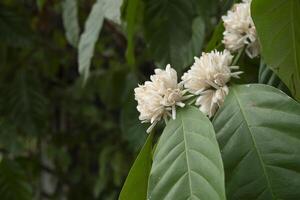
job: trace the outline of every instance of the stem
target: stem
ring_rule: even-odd
[[[232,61],[232,66],[235,66],[238,62],[239,61],[242,54],[245,50],[246,49],[246,45],[241,49],[240,49],[238,53],[235,57],[233,63]]]
[[[195,103],[197,98],[199,97],[197,96],[195,96],[190,99],[189,100],[186,104],[189,105],[191,105]]]

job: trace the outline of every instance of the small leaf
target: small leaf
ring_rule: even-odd
[[[64,0],[62,5],[63,13],[63,23],[65,30],[66,37],[68,41],[72,46],[77,47],[79,38],[79,33],[80,31],[78,19],[78,15],[77,0]]]
[[[121,8],[123,1],[124,0],[104,0],[103,3],[103,9],[105,13],[106,14],[104,14],[106,18],[118,24],[121,24]]]
[[[95,45],[98,39],[103,23],[104,17],[103,4],[103,0],[97,0],[97,1],[93,6],[88,18],[85,23],[84,33],[80,37],[78,54],[79,54],[78,58],[79,66],[79,73],[83,75],[84,77],[84,81],[85,83],[89,75],[89,71],[92,57],[93,57]]]
[[[146,200],[147,196],[147,192],[148,178],[151,167],[152,157],[152,149],[153,137],[153,133],[151,133],[148,137],[143,147],[133,165],[131,169],[125,182],[119,197],[119,200]]]
[[[257,31],[261,45],[262,52],[262,56],[267,65],[272,69],[287,86],[290,90],[292,94],[296,99],[300,100],[300,22],[300,0],[253,0],[251,9],[253,18]]]
[[[81,35],[79,43],[79,53],[78,51],[79,56],[78,60],[79,64],[79,71],[84,77],[84,81],[85,83],[88,77],[92,58],[94,53],[95,45],[97,41],[104,21],[104,17],[117,23],[120,23],[120,9],[122,4],[122,0],[97,0],[92,9],[85,23],[84,33]]]
[[[213,121],[221,151],[225,169],[226,191],[228,199],[271,200],[284,199],[300,199],[300,173],[299,169],[300,163],[300,105],[281,91],[266,85],[253,84],[253,85],[233,86],[222,107],[218,112]]]
[[[193,107],[187,107],[179,111],[175,120],[170,120],[160,138],[154,154],[154,157],[149,179],[148,192],[148,199],[156,200],[165,199],[179,200],[194,199],[216,200],[225,199],[224,173],[221,156],[212,124],[199,110]]]

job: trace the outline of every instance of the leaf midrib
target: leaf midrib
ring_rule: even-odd
[[[243,118],[246,124],[249,134],[250,134],[254,149],[257,154],[258,157],[263,171],[263,173],[266,179],[268,187],[269,188],[273,199],[275,199],[275,195],[271,186],[271,181],[269,179],[268,175],[266,171],[265,164],[260,154],[261,154],[259,150],[255,141],[254,135],[249,127],[249,125],[245,114],[242,108],[242,105],[239,99],[237,94],[236,93],[235,88],[232,89],[233,93],[234,97],[235,97],[240,110]]]
[[[190,195],[192,198],[193,194],[192,189],[191,176],[191,172],[189,163],[188,152],[187,140],[186,137],[183,118],[181,116],[181,121],[182,125],[183,133],[184,144],[185,148],[184,147],[185,151],[186,158],[187,168],[188,173],[189,185]]]

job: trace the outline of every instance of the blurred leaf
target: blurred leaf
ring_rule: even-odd
[[[94,187],[94,191],[93,192],[95,197],[98,198],[105,188],[109,179],[111,179],[111,176],[107,174],[109,174],[108,167],[111,156],[114,150],[115,149],[112,146],[104,147],[100,154],[98,162],[99,164],[99,169],[98,176],[99,176],[96,181],[96,183]]]
[[[38,134],[44,126],[45,124],[44,117],[45,117],[47,101],[41,92],[40,84],[39,80],[35,74],[28,71],[25,67],[16,72],[14,79],[3,88],[1,101],[7,106],[1,108],[3,113],[12,120],[21,133],[34,134]]]
[[[193,34],[191,40],[185,45],[187,45],[186,48],[182,47],[182,52],[181,52],[184,59],[182,59],[182,67],[190,66],[191,65],[193,61],[195,56],[200,56],[202,47],[204,41],[205,35],[205,24],[202,18],[203,17],[198,17],[193,20],[192,28]]]
[[[62,4],[63,14],[63,23],[65,30],[66,37],[68,41],[73,47],[77,47],[79,39],[80,29],[78,19],[78,15],[77,0],[64,0]]]
[[[103,9],[105,13],[105,17],[110,20],[118,24],[121,24],[121,8],[123,1],[124,0],[104,0],[103,3]]]
[[[226,191],[228,199],[249,199],[253,200],[298,199],[300,198],[300,174],[299,170],[300,162],[300,105],[295,101],[279,90],[269,86],[257,84],[230,87],[230,92],[223,105],[214,118],[213,122],[223,158],[225,171]]]
[[[290,90],[293,96],[298,100],[300,100],[300,22],[300,1],[296,0],[253,0],[251,9],[253,18],[261,44],[262,56],[267,65],[272,69],[287,86]]]
[[[145,142],[147,136],[146,131],[146,124],[141,123],[139,119],[139,114],[136,108],[137,104],[137,103],[134,98],[134,88],[138,85],[138,81],[136,76],[134,74],[130,73],[127,77],[126,81],[126,85],[124,93],[123,104],[121,113],[120,118],[120,123],[122,131],[122,137],[129,143],[129,147],[134,151],[138,151],[142,146]]]
[[[126,86],[127,69],[125,68],[120,68],[116,67],[116,68],[113,67],[110,69],[105,73],[100,76],[98,76],[99,80],[98,79],[99,85],[99,92],[101,99],[109,109],[120,107],[122,102],[123,93]]]
[[[238,3],[242,1],[243,0],[222,0],[221,2],[222,14],[225,14],[230,8],[231,10],[231,8],[234,3]]]
[[[212,36],[209,41],[205,48],[205,52],[209,52],[215,49],[220,50],[220,48],[222,45],[223,36],[224,28],[223,23],[224,22],[220,21],[217,26],[216,26]]]
[[[128,161],[126,160],[125,160],[122,152],[118,151],[116,151],[111,159],[112,167],[114,173],[113,174],[113,179],[114,185],[118,187],[122,186],[124,172],[125,174],[129,171],[126,170],[126,166],[124,166],[125,161]]]
[[[79,67],[79,71],[84,77],[84,83],[86,82],[89,75],[90,66],[91,64],[91,60],[94,54],[95,46],[97,41],[104,21],[104,17],[109,19],[115,22],[119,23],[120,19],[120,11],[122,3],[122,0],[97,0],[92,9],[85,23],[84,33],[80,36],[78,57]]]
[[[123,107],[121,114],[121,126],[123,135],[122,135],[124,139],[128,141],[129,143],[130,148],[134,150],[135,151],[139,150],[140,148],[144,143],[147,135],[146,132],[146,125],[142,123],[141,122],[138,117],[139,117],[139,114],[136,108],[137,104],[138,103],[134,100],[134,96],[131,92],[132,95],[130,95]]]
[[[217,20],[217,15],[219,11],[218,8],[220,2],[218,1],[220,0],[209,0],[211,1],[203,0],[197,0],[196,2],[197,8],[196,6],[197,15],[203,17],[204,21],[207,26],[214,25],[216,20]],[[206,29],[207,32],[209,30],[209,32],[211,31],[210,28],[208,30]]]
[[[164,0],[147,0],[145,3],[144,24],[145,28],[145,35],[149,46],[149,50],[152,56],[161,68],[162,67],[169,63],[175,68],[180,71],[193,61],[193,56],[199,55],[201,50],[204,37],[204,28],[205,24],[198,17],[195,21],[198,6],[196,0],[189,1],[183,0],[176,0],[172,1]],[[191,54],[192,56],[186,56]]]
[[[17,132],[17,128],[13,122],[14,121],[12,121],[8,119],[1,119],[0,124],[0,148],[2,148],[9,152],[10,154],[15,155],[24,152],[24,142],[23,138],[19,137],[18,136]]]
[[[164,199],[174,199],[178,200],[195,199],[225,200],[224,171],[220,152],[213,127],[209,119],[202,114],[203,113],[194,107],[185,107],[184,109],[180,109],[176,116],[176,120],[169,121],[160,138],[155,151],[151,170],[149,180],[147,199],[157,200]]]
[[[125,16],[126,24],[127,44],[126,54],[126,58],[128,63],[131,67],[135,65],[134,45],[134,35],[136,27],[136,23],[139,11],[139,9],[141,1],[139,0],[129,0],[127,1],[126,14],[126,18]]]
[[[46,0],[36,0],[37,6],[39,10],[42,10],[46,2]]]
[[[152,159],[152,149],[153,137],[154,133],[152,132],[148,137],[145,144],[144,145],[136,159],[129,173],[119,196],[119,200],[146,200],[147,198],[147,194],[148,178],[151,167]]]
[[[92,57],[93,57],[95,45],[98,39],[103,23],[104,18],[103,1],[105,0],[97,0],[97,1],[93,6],[91,11],[85,23],[85,26],[83,34],[80,37],[78,53],[79,72],[84,78],[84,82],[86,82],[89,75],[89,73],[91,62]]]
[[[287,94],[290,94],[289,90],[286,86],[272,70],[261,60],[260,69],[259,67],[259,72],[258,83],[269,85],[277,88],[281,90]]]
[[[30,186],[28,182],[26,182],[25,175],[25,174],[21,167],[15,161],[7,160],[9,159],[5,159],[0,162],[0,188],[1,200],[32,200],[32,192]]]
[[[29,24],[25,16],[22,15],[17,13],[10,9],[7,9],[0,7],[0,37],[1,43],[3,43],[10,46],[17,47],[28,46],[32,41],[32,34],[30,31]]]

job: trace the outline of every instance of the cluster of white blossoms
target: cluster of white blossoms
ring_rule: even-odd
[[[222,19],[224,23],[225,30],[223,34],[224,35],[223,42],[226,48],[227,49],[233,52],[235,52],[245,47],[246,47],[246,51],[247,55],[251,58],[258,56],[260,52],[260,48],[258,40],[255,26],[251,16],[251,12],[250,10],[251,4],[251,0],[245,0],[241,3],[235,4],[232,9],[228,11],[227,15],[223,16]]]
[[[143,85],[139,85],[135,90],[135,98],[138,103],[137,109],[140,113],[139,119],[143,122],[150,122],[151,125],[146,132],[150,132],[157,123],[163,118],[166,122],[169,117],[176,118],[176,106],[185,107],[184,101],[191,97],[195,97],[195,105],[205,114],[210,118],[215,114],[217,110],[223,103],[225,98],[229,92],[227,84],[231,78],[238,78],[242,71],[232,71],[240,68],[233,63],[233,57],[230,52],[233,53],[245,48],[245,51],[250,58],[258,56],[260,52],[260,49],[255,27],[251,15],[250,8],[251,0],[243,0],[243,2],[234,5],[232,9],[228,11],[227,15],[222,17],[225,28],[223,42],[226,48],[223,52],[213,51],[209,53],[202,53],[201,57],[195,57],[195,61],[191,68],[181,77],[182,81],[178,84],[177,76],[177,72],[168,65],[165,70],[156,69],[155,74],[150,77],[151,81],[146,81]],[[186,95],[187,91],[191,94]]]
[[[185,104],[182,102],[185,100],[186,96],[183,95],[187,92],[182,89],[182,84],[178,84],[177,77],[177,72],[169,65],[167,65],[165,70],[155,69],[155,74],[150,77],[150,81],[146,81],[143,85],[139,85],[135,90],[135,98],[138,103],[137,109],[140,113],[139,119],[144,123],[150,121],[151,125],[147,130],[148,134],[152,130],[155,125],[163,118],[166,122],[168,117],[176,118],[176,106],[184,107]]]
[[[150,122],[151,126],[147,130],[149,133],[157,123],[163,118],[166,122],[169,117],[176,118],[176,106],[183,107],[185,106],[184,101],[193,96],[197,97],[195,105],[199,107],[202,112],[211,118],[218,108],[224,101],[225,97],[228,93],[228,88],[226,85],[232,76],[238,78],[242,72],[232,72],[233,69],[238,69],[238,66],[231,66],[233,56],[231,55],[229,51],[226,50],[222,52],[214,51],[210,53],[203,53],[200,58],[195,58],[195,62],[189,71],[184,74],[182,78],[182,82],[178,83],[176,71],[169,65],[167,65],[165,70],[155,69],[155,74],[150,77],[150,81],[146,81],[143,85],[139,85],[135,90],[135,98],[138,103],[137,109],[140,113],[139,119],[143,122]],[[185,95],[188,91],[192,95]]]
[[[213,51],[209,53],[202,53],[202,56],[199,58],[195,57],[195,61],[190,70],[183,75],[182,80],[185,88],[191,93],[197,96],[196,103],[195,105],[200,106],[200,110],[205,114],[210,117],[214,115],[218,107],[220,107],[229,91],[226,84],[230,81],[231,77],[239,78],[239,76],[242,72],[238,71],[233,73],[232,71],[240,68],[237,66],[231,66],[232,61],[233,57],[228,50],[224,50],[223,52]]]

